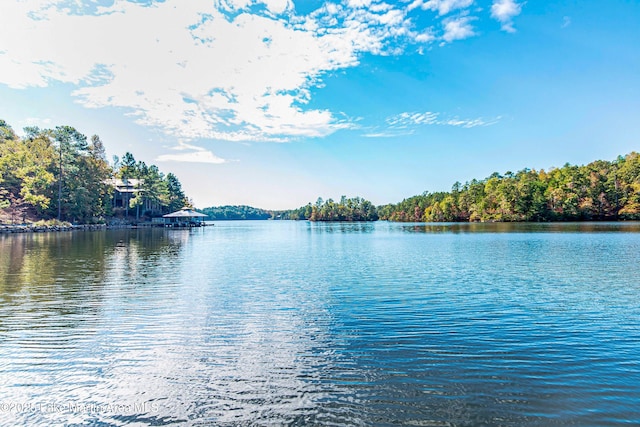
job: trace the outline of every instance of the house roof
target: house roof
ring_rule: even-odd
[[[163,215],[163,217],[168,218],[188,218],[203,217],[207,217],[207,215],[203,214],[192,209],[187,207],[185,207],[180,210],[169,214]]]
[[[141,179],[134,179],[132,178],[124,180],[117,178],[113,178],[106,181],[106,182],[114,187],[118,192],[123,193],[133,193],[138,192],[143,190],[135,187],[138,187],[145,182]]]

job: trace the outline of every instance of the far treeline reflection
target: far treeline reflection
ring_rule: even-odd
[[[106,232],[26,233],[4,235],[0,234],[0,296],[6,298],[10,295],[18,295],[20,290],[27,291],[31,298],[48,298],[52,287],[56,288],[61,296],[92,289],[92,286],[101,286],[108,279],[115,280],[119,278],[113,275],[121,275],[124,282],[133,283],[138,270],[139,263],[144,261],[149,265],[159,264],[168,258],[176,258],[189,234],[181,233],[166,234],[163,229],[151,228],[142,229],[117,229]]]
[[[389,204],[377,207],[367,200],[359,197],[353,198],[342,197],[340,201],[318,199],[314,204],[310,203],[295,210],[270,211],[244,206],[226,206],[206,208],[201,211],[209,215],[212,220],[239,219],[282,219],[324,221],[374,221],[379,219],[403,222],[531,222],[564,221],[640,220],[640,154],[633,152],[612,161],[598,160],[583,166],[566,165],[548,170],[523,169],[517,172],[495,173],[482,180],[473,180],[464,184],[456,182],[449,192],[428,192],[408,198],[397,204]]]

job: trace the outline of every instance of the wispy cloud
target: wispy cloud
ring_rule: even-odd
[[[521,13],[522,5],[514,0],[494,0],[491,9],[491,13],[492,17],[500,22],[503,30],[512,33],[516,31],[513,25],[513,18]]]
[[[561,27],[562,29],[566,28],[571,25],[572,21],[571,22],[571,17],[567,16],[564,16],[563,19],[563,23],[562,21]]]
[[[179,162],[198,163],[219,164],[226,163],[226,161],[216,156],[210,151],[196,151],[192,152],[176,154],[164,154],[157,157],[154,161],[161,162]]]
[[[179,152],[172,154],[163,154],[157,157],[154,161],[163,162],[180,162],[197,163],[220,164],[227,163],[228,161],[217,156],[210,151],[200,147],[183,142],[179,142],[179,145],[171,148],[173,150]]]
[[[372,131],[361,135],[368,138],[392,138],[411,135],[415,134],[415,129],[387,129],[380,131]]]
[[[392,127],[405,127],[409,125],[437,124],[439,115],[439,113],[427,112],[422,113],[412,112],[403,112],[403,113],[387,118],[386,121],[387,124]]]
[[[0,83],[14,88],[45,87],[58,82],[74,85],[73,97],[87,108],[121,107],[133,115],[139,124],[159,128],[167,134],[180,138],[204,138],[237,141],[286,141],[297,138],[324,137],[342,129],[355,128],[354,120],[337,111],[310,106],[314,89],[321,87],[326,74],[356,66],[364,54],[385,55],[400,54],[411,45],[419,51],[438,39],[447,43],[475,35],[471,23],[475,18],[464,11],[473,4],[473,0],[436,0],[390,3],[380,0],[347,0],[325,3],[309,14],[298,15],[291,0],[149,0],[145,2],[122,0],[107,2],[67,0],[4,0],[2,7],[3,23],[0,28]],[[508,24],[514,15],[507,6],[514,1],[501,0],[492,7],[493,16]],[[418,8],[438,14],[427,26],[415,15]],[[459,16],[438,17],[459,11]],[[443,31],[437,34],[438,23]]]
[[[479,118],[460,118],[456,116],[447,116],[440,113],[426,111],[428,112],[405,112],[389,117],[385,120],[386,124],[385,129],[372,131],[364,135],[370,137],[388,137],[415,134],[417,127],[434,125],[437,126],[449,126],[467,128],[472,128],[480,126],[489,126],[498,122],[502,118],[499,116],[493,119]]]

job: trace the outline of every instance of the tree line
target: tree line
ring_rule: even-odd
[[[339,201],[318,199],[314,204],[310,203],[297,209],[280,211],[264,211],[256,208],[242,207],[246,211],[254,210],[262,215],[250,218],[237,212],[232,219],[269,219],[267,212],[271,219],[325,221],[374,221],[378,219],[402,222],[467,222],[472,221],[493,222],[559,221],[617,220],[640,220],[640,154],[633,152],[612,161],[598,160],[582,166],[567,164],[560,168],[538,171],[526,168],[517,172],[495,173],[482,180],[474,179],[464,184],[456,182],[449,192],[428,192],[405,199],[401,203],[376,206],[361,197],[350,198],[342,197]],[[226,207],[217,208],[228,213],[240,207]]]
[[[210,207],[198,210],[202,213],[208,215],[210,220],[264,220],[273,218],[271,212],[261,209],[243,205],[236,206],[224,205],[226,206]]]
[[[524,169],[515,173],[507,172],[503,175],[496,173],[482,180],[473,180],[464,184],[456,182],[450,192],[425,193],[405,199],[401,202],[378,207],[379,218],[394,221],[438,222],[473,221],[572,221],[595,220],[640,220],[640,154],[633,152],[612,161],[599,160],[582,166],[566,164],[560,168],[553,168],[548,171]]]
[[[338,203],[331,198],[326,201],[319,197],[314,205],[310,203],[297,209],[286,211],[273,212],[274,218],[279,219],[304,220],[317,221],[374,221],[378,220],[378,215],[376,207],[369,201],[360,197],[348,198],[343,195]]]
[[[633,152],[612,161],[598,160],[582,166],[566,164],[562,167],[543,170],[524,169],[517,172],[495,173],[482,180],[474,179],[464,184],[456,182],[449,192],[428,192],[405,199],[401,203],[376,206],[364,198],[342,196],[340,201],[318,199],[314,204],[310,203],[297,209],[284,211],[268,211],[247,206],[226,206],[206,208],[201,211],[214,219],[283,219],[321,221],[373,221],[378,220],[429,222],[512,221],[640,220],[640,154]],[[88,223],[99,222],[114,216],[129,219],[156,216],[177,210],[190,204],[176,176],[170,173],[165,176],[156,166],[137,161],[130,152],[121,157],[114,157],[112,166],[107,162],[104,144],[96,134],[89,139],[71,126],[58,126],[53,129],[26,128],[20,138],[4,120],[0,120],[0,212],[9,213],[13,219],[23,222],[26,217]],[[116,194],[117,184],[129,185],[129,190]]]
[[[104,144],[98,135],[88,138],[71,126],[58,126],[53,129],[25,128],[23,137],[18,137],[11,127],[4,120],[0,120],[0,209],[10,214],[13,219],[23,222],[26,217],[86,223],[103,222],[107,217],[118,216],[129,220],[134,214],[138,220],[145,215],[162,214],[182,208],[188,201],[176,176],[170,173],[165,175],[154,165],[148,165],[141,161],[136,161],[132,153],[126,153],[122,158],[114,157],[113,166],[107,161]],[[123,197],[119,206],[115,202],[115,185],[118,180],[126,182],[135,179],[135,188]]]
[[[207,215],[212,220],[299,220],[322,221],[374,221],[378,219],[376,207],[369,201],[359,197],[349,198],[342,196],[339,202],[329,199],[325,200],[318,198],[315,204],[308,203],[307,205],[291,210],[268,210],[242,205],[210,207],[197,210]]]

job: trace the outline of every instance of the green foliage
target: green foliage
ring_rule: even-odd
[[[369,201],[359,197],[349,198],[342,196],[340,202],[336,202],[331,199],[325,201],[319,197],[314,205],[310,203],[297,209],[290,211],[279,212],[278,215],[281,219],[306,220],[315,221],[376,221],[378,218],[377,208]]]
[[[16,137],[0,141],[0,190],[0,199],[14,206],[28,205],[39,212],[43,212],[49,207],[51,200],[51,187],[55,180],[53,173],[55,159],[53,145],[48,135],[44,134],[32,139],[28,138],[21,140]]]
[[[190,204],[182,189],[181,184],[177,177],[171,173],[165,176],[156,165],[148,165],[140,160],[136,162],[134,156],[128,152],[120,159],[116,158],[115,163],[120,166],[114,174],[124,181],[135,179],[138,183],[133,194],[125,193],[125,216],[129,215],[129,209],[135,211],[136,221],[142,216],[150,217],[157,216],[178,210]]]
[[[454,222],[459,221],[569,221],[594,220],[640,219],[640,154],[633,152],[612,162],[598,160],[584,166],[575,166],[567,164],[561,168],[555,168],[547,172],[524,169],[516,173],[508,172],[503,175],[495,173],[481,181],[473,180],[464,184],[456,183],[448,193],[426,193],[406,199],[397,204],[381,206],[378,210],[381,219],[400,221]]]
[[[408,198],[399,203],[376,207],[365,199],[342,197],[340,201],[320,199],[291,211],[266,211],[246,206],[226,206],[206,208],[202,211],[213,219],[307,219],[313,221],[373,221],[379,218],[394,221],[533,221],[640,220],[640,154],[633,152],[609,162],[600,160],[583,166],[566,165],[548,171],[524,169],[515,173],[493,174],[483,180],[473,180],[464,184],[455,183],[450,192],[425,193]],[[0,209],[9,212],[12,218],[20,219],[31,213],[41,218],[80,222],[93,222],[102,217],[118,214],[128,218],[131,209],[137,218],[155,216],[178,210],[190,204],[177,178],[171,172],[165,176],[157,167],[137,160],[128,152],[120,159],[116,157],[113,168],[107,163],[104,144],[97,135],[88,139],[73,127],[60,125],[54,129],[24,128],[25,136],[20,139],[4,120],[0,120]],[[108,181],[114,177],[124,180],[137,179],[138,186],[133,193],[123,193],[123,211],[114,212],[113,186]]]
[[[167,207],[170,212],[176,211],[189,204],[188,200],[183,191],[181,184],[178,179],[174,174],[170,173],[166,175],[167,193]]]
[[[208,207],[199,211],[207,215],[208,215],[211,220],[264,220],[269,219],[273,216],[269,212],[261,209],[248,206],[241,205],[239,206],[230,206]]]
[[[141,208],[146,215],[151,215],[163,213],[163,206],[168,206],[169,200],[169,196],[168,187],[163,175],[155,165],[148,166],[143,162],[138,162],[130,171],[139,182],[135,196],[129,202],[129,207],[136,209],[136,219],[139,219]],[[126,163],[123,167],[127,168]]]
[[[158,215],[179,209],[186,204],[187,200],[176,177],[170,173],[166,178],[155,165],[148,166],[142,162],[137,162],[131,153],[127,152],[115,170],[108,165],[104,143],[95,134],[90,140],[71,126],[59,126],[54,129],[24,128],[25,136],[19,139],[5,120],[0,120],[0,209],[8,210],[12,218],[22,219],[28,215],[46,219],[56,218],[60,220],[79,222],[94,222],[113,214],[113,197],[114,189],[109,180],[115,176],[140,179],[141,184],[133,203],[138,217],[141,212],[151,215]],[[127,200],[127,210],[131,201]]]
[[[48,220],[40,220],[33,223],[33,226],[40,227],[68,227],[72,225],[71,223],[64,221],[60,221],[56,219],[50,219]]]
[[[8,125],[5,120],[0,119],[0,142],[6,140],[13,140],[17,139],[17,137],[11,126]]]
[[[95,222],[95,219],[107,215],[110,210],[110,198],[113,188],[108,184],[108,180],[112,175],[112,171],[105,158],[104,147],[99,137],[94,135],[91,139],[91,143],[87,143],[86,137],[69,127],[58,128],[63,132],[60,142],[62,150],[61,197],[60,218],[80,222]],[[65,147],[67,141],[71,143]],[[69,140],[64,140],[65,136]]]

